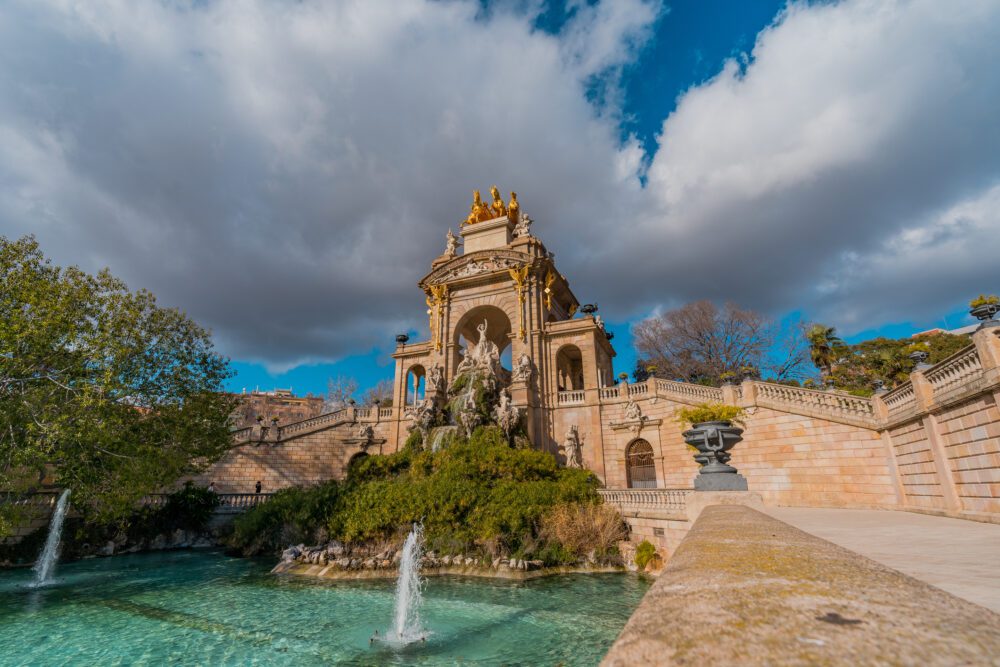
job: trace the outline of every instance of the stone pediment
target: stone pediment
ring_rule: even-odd
[[[421,286],[451,282],[455,280],[501,272],[506,273],[508,269],[517,268],[531,263],[533,259],[530,255],[518,251],[503,249],[477,251],[457,257],[438,267],[420,281]]]

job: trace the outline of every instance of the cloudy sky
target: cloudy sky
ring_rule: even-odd
[[[368,384],[391,373],[388,356],[395,332],[425,333],[424,305],[415,284],[443,248],[444,233],[464,216],[473,188],[514,189],[581,300],[597,302],[616,331],[622,370],[630,370],[629,322],[693,299],[730,300],[780,316],[795,312],[859,336],[965,324],[962,305],[975,293],[1000,290],[1000,4],[995,0],[794,2],[627,0],[540,2],[245,0],[7,0],[0,8],[0,233],[10,237],[33,233],[54,261],[94,270],[104,266],[213,328],[219,348],[236,362],[235,388],[279,385],[320,392],[328,375],[351,374]]]

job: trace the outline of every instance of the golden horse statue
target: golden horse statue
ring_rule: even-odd
[[[482,200],[479,190],[474,190],[474,195],[473,202],[470,208],[470,215],[465,219],[465,224],[473,224],[477,222],[481,222],[496,217],[489,208]]]
[[[493,217],[501,217],[507,215],[507,210],[500,195],[498,188],[494,185],[489,189],[493,199],[491,207],[493,212]]]

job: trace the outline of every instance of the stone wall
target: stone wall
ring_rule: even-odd
[[[224,457],[203,474],[195,478],[196,483],[207,486],[212,481],[218,493],[241,493],[254,491],[256,482],[261,480],[264,493],[292,486],[314,484],[331,479],[343,479],[350,460],[356,455],[394,452],[389,446],[389,437],[392,431],[393,421],[375,421],[371,410],[351,410],[344,410],[340,418],[319,424],[314,428],[302,428],[270,440],[267,427],[262,434],[250,435],[245,443],[237,445]],[[374,430],[371,443],[357,435],[361,424],[370,424]]]

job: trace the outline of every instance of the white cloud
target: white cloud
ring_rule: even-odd
[[[283,367],[305,360],[330,359],[390,342],[395,331],[425,324],[416,283],[466,210],[472,188],[514,189],[582,300],[600,302],[607,316],[621,319],[694,298],[731,299],[775,312],[799,307],[838,326],[864,328],[892,318],[933,318],[973,292],[996,289],[996,186],[1000,181],[1000,74],[1000,5],[994,2],[851,2],[793,6],[759,37],[747,64],[729,63],[716,78],[686,93],[664,125],[645,188],[639,184],[644,155],[637,141],[619,139],[619,78],[638,53],[663,7],[640,1],[574,5],[571,19],[556,36],[532,29],[538,4],[513,2],[483,10],[474,2],[278,2],[138,3],[23,0],[0,13],[0,234],[34,233],[57,262],[110,268],[213,327],[225,352]],[[588,86],[601,88],[602,107],[587,101]]]

